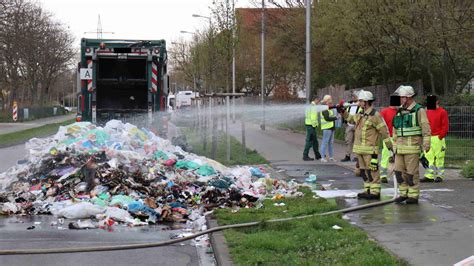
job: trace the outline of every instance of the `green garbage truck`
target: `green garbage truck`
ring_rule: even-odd
[[[113,119],[118,119],[124,121],[138,121],[152,123],[157,112],[166,111],[168,91],[167,58],[166,44],[165,40],[125,40],[103,39],[90,39],[82,38],[81,43],[81,60],[78,66],[78,109],[76,121],[88,121],[101,124]]]

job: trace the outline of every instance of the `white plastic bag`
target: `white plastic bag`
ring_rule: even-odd
[[[58,211],[57,214],[58,217],[62,217],[70,219],[82,219],[91,217],[104,212],[106,210],[102,207],[100,207],[87,202],[82,202],[64,208]]]

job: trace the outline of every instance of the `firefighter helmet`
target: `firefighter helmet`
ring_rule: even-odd
[[[395,95],[397,95],[403,97],[411,97],[415,96],[415,92],[412,86],[408,86],[402,85],[395,91]]]
[[[358,94],[358,100],[365,101],[372,101],[376,99],[374,97],[372,93],[373,92],[361,90]]]

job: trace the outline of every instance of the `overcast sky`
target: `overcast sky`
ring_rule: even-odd
[[[70,31],[74,34],[78,47],[81,37],[94,38],[98,37],[96,33],[83,34],[86,32],[95,32],[97,29],[98,15],[100,15],[103,32],[114,32],[114,34],[103,34],[103,38],[123,39],[165,39],[169,46],[172,41],[176,41],[183,38],[190,39],[192,35],[186,34],[181,34],[180,30],[193,31],[204,28],[207,25],[208,21],[204,19],[194,18],[191,14],[199,14],[209,17],[212,0],[38,0],[43,7],[53,13],[56,19],[70,27]],[[252,7],[249,0],[241,0],[237,1],[237,7]]]

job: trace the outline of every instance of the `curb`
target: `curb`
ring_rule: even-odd
[[[230,254],[224,235],[222,231],[218,231],[218,232],[211,233],[209,237],[210,238],[210,242],[213,250],[217,266],[218,265],[226,266],[227,265],[234,265],[234,264],[231,259]],[[208,226],[208,228],[213,228],[218,226],[217,221],[216,219],[210,218],[206,218]]]

